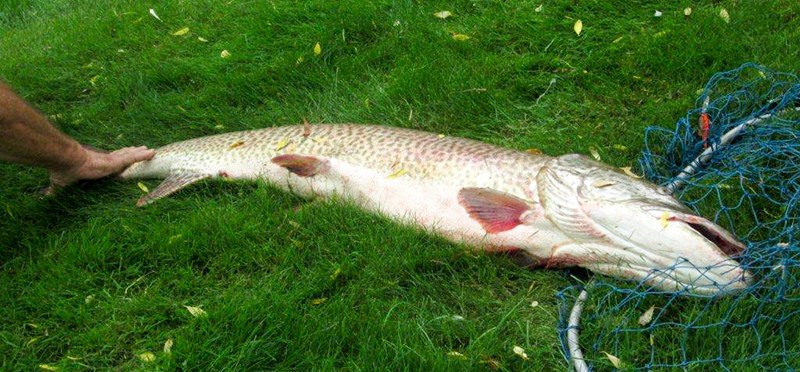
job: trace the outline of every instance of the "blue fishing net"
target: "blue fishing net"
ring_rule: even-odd
[[[639,163],[647,179],[659,184],[684,183],[674,191],[676,196],[695,211],[733,232],[747,247],[739,260],[756,278],[744,292],[725,296],[707,296],[688,293],[666,293],[639,283],[628,283],[595,275],[586,283],[566,289],[558,294],[561,310],[559,330],[565,355],[570,358],[567,344],[568,316],[581,288],[588,291],[580,326],[580,341],[587,364],[594,369],[627,369],[660,370],[669,368],[715,370],[798,369],[800,364],[800,220],[800,79],[794,74],[777,72],[755,64],[745,64],[739,68],[714,75],[700,94],[695,107],[679,120],[674,128],[650,127],[645,130],[645,149]],[[688,177],[677,176],[710,147],[714,149],[704,166]],[[722,137],[733,129],[740,130],[738,137],[728,145],[720,146]],[[704,133],[702,115],[708,118],[708,131]]]

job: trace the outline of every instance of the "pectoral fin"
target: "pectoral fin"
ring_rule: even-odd
[[[139,199],[136,205],[140,207],[151,203],[156,200],[167,196],[187,186],[209,177],[211,175],[198,173],[182,172],[178,172],[170,175],[152,191]]]
[[[459,191],[458,196],[459,202],[473,219],[480,223],[487,233],[498,233],[510,230],[523,223],[530,215],[533,209],[526,201],[509,194],[488,188],[464,188]]]
[[[286,154],[284,155],[277,156],[271,159],[273,163],[285,168],[296,175],[303,177],[312,177],[328,170],[329,166],[327,161],[315,157],[292,154]]]

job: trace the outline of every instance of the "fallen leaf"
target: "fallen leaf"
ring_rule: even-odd
[[[327,297],[323,297],[321,298],[313,299],[310,301],[311,305],[319,305],[327,301]]]
[[[525,351],[522,347],[516,346],[513,347],[513,352],[517,355],[524,360],[528,360],[529,359]]]
[[[664,14],[661,11],[655,10],[654,17],[660,17]]]
[[[398,169],[390,174],[387,178],[392,179],[400,177],[408,173],[405,169]]]
[[[582,22],[579,18],[574,24],[573,28],[575,33],[579,36],[581,34],[583,26]]]
[[[138,182],[137,185],[141,191],[145,193],[149,193],[149,189],[148,188],[144,183],[140,182]]]
[[[39,337],[33,337],[24,344],[27,346],[29,346],[35,343],[39,340]]]
[[[543,4],[540,4],[536,9],[535,7],[535,12],[541,12],[543,9]]]
[[[631,167],[620,167],[621,170],[627,175],[633,178],[638,178],[636,179],[643,178],[643,176],[642,176],[634,174]]]
[[[66,356],[67,359],[73,361],[77,361],[83,359],[80,357]]]
[[[200,37],[198,36],[197,40],[201,42],[208,42],[208,40],[202,37]]]
[[[240,140],[235,142],[229,146],[228,150],[231,150],[241,146],[245,144],[245,142]]]
[[[97,75],[93,77],[88,81],[90,82],[92,86],[95,86],[97,81],[100,77],[100,75]]]
[[[171,339],[167,339],[165,343],[164,342],[163,350],[165,354],[171,354],[171,350],[174,344],[174,343],[173,339],[169,338]]]
[[[692,13],[692,8],[690,7],[686,7],[683,12],[686,17],[690,16]]]
[[[452,35],[452,38],[457,41],[465,41],[471,38],[470,37],[470,36],[463,34],[456,33]]]
[[[337,279],[341,273],[341,269],[339,268],[338,268],[331,274],[330,279],[333,281]]]
[[[91,303],[94,299],[94,295],[87,295],[84,300],[85,302],[85,304],[87,304]]]
[[[441,19],[445,19],[453,15],[452,14],[450,11],[449,11],[446,10],[442,11],[434,13],[434,16]]]
[[[151,352],[144,352],[137,355],[137,357],[141,360],[145,362],[154,362],[156,359],[155,355]]]
[[[439,134],[438,133],[437,138],[444,138],[447,136],[443,134]]]
[[[654,34],[654,38],[655,36],[656,38],[665,36],[667,33],[667,31],[661,31]]]
[[[154,9],[150,8],[152,9],[149,9],[149,14],[158,20],[162,22],[163,22],[160,18],[156,13]]]
[[[665,211],[666,212],[663,212],[660,218],[660,221],[663,228],[666,228],[668,225],[669,213]]]
[[[619,151],[626,151],[627,149],[627,147],[623,145],[619,144],[615,144],[614,143],[613,148]]]
[[[645,326],[651,322],[652,320],[655,308],[656,307],[652,306],[647,310],[639,317],[638,321],[641,326]]]
[[[720,11],[719,16],[725,23],[730,23],[730,17],[728,11],[724,8],[723,7]]]
[[[222,50],[221,54],[220,52],[220,57],[223,58],[228,58],[232,55],[231,54],[230,52],[226,50]]]
[[[450,357],[461,359],[467,360],[466,356],[459,352],[455,351],[451,351],[446,354]]]
[[[191,315],[197,318],[207,316],[207,314],[203,309],[199,307],[189,306],[184,306],[189,312]]]
[[[542,155],[543,153],[540,149],[534,148],[530,148],[525,150],[526,153],[534,155]]]
[[[595,160],[600,161],[601,159],[601,158],[598,151],[595,147],[589,147],[589,150],[591,155]]]
[[[400,26],[401,24],[400,20],[395,20],[393,24],[394,27]]]
[[[189,33],[189,28],[187,27],[185,27],[172,33],[173,36],[183,36]]]
[[[47,365],[49,364],[42,364],[38,365],[38,367],[43,370],[50,371],[57,371],[59,370],[58,367]]]
[[[214,129],[221,130],[225,128],[224,125],[219,124],[215,126]]]
[[[322,53],[322,51],[320,43],[316,43],[313,50],[314,54],[318,56]]]
[[[596,188],[601,188],[609,186],[614,185],[616,182],[604,180],[598,180],[593,183],[592,186]]]
[[[613,44],[617,43],[623,39],[624,39],[624,36],[621,36],[612,41],[612,45]]]
[[[621,368],[622,364],[620,360],[620,359],[615,356],[604,351],[603,352],[606,356],[606,357],[611,363],[615,368]]]
[[[296,60],[296,65],[298,65],[304,62],[304,58],[305,57],[301,56]]]
[[[538,307],[539,305],[538,301],[532,301],[530,305],[532,307]]]
[[[282,138],[278,143],[275,148],[276,151],[281,150],[287,146],[290,142],[288,139],[284,138]]]

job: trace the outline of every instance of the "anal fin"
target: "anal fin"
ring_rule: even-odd
[[[151,203],[158,199],[162,198],[174,193],[187,186],[207,178],[212,177],[208,174],[184,172],[179,172],[170,175],[164,179],[162,183],[149,193],[139,199],[136,205],[140,207]]]

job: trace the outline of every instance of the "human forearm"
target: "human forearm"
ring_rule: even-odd
[[[0,81],[0,159],[10,161],[43,167],[53,171],[65,171],[77,168],[84,164],[88,158],[87,151],[76,141],[60,132],[49,123],[46,117],[33,108],[18,96],[5,84]]]

